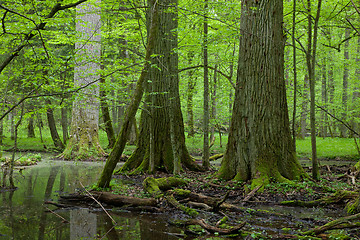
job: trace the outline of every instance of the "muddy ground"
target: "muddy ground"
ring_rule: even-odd
[[[321,182],[315,182],[309,179],[293,184],[285,184],[273,183],[266,186],[252,195],[249,183],[242,183],[231,181],[220,181],[214,177],[215,169],[207,173],[191,172],[182,173],[181,178],[188,180],[188,185],[181,188],[197,193],[212,197],[223,198],[227,193],[226,202],[238,206],[243,210],[236,211],[217,211],[213,212],[200,209],[195,209],[200,213],[196,218],[205,219],[208,224],[215,226],[225,215],[228,219],[225,227],[235,226],[242,222],[246,222],[241,234],[221,237],[225,238],[230,237],[234,239],[311,239],[310,235],[305,237],[302,233],[315,227],[323,225],[331,221],[347,215],[346,211],[344,210],[347,200],[338,203],[308,208],[304,207],[292,207],[280,205],[282,201],[296,200],[311,201],[332,195],[338,190],[359,191],[359,176],[355,176],[351,170],[352,164],[341,165],[341,161],[334,165],[326,165],[321,168]],[[125,184],[129,187],[116,190],[116,186],[113,187],[115,193],[131,196],[143,197],[147,194],[143,191],[142,183],[145,178],[151,176],[156,178],[161,177],[170,177],[171,175],[159,172],[154,175],[144,175],[138,176],[116,175],[114,183]],[[159,214],[171,224],[191,219],[187,214],[164,201],[160,200]],[[313,239],[360,239],[360,228],[350,228],[329,231],[319,234]],[[205,230],[197,228],[182,227],[184,233],[178,237],[184,239],[214,239],[210,237],[218,234],[211,234]],[[304,167],[310,176],[311,172],[310,167]]]

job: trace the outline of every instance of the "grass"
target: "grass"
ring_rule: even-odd
[[[359,159],[359,154],[356,148],[355,144],[354,139],[350,138],[317,138],[317,154],[318,158],[323,158],[334,159],[338,158],[345,159]],[[296,140],[297,149],[297,153],[299,157],[311,157],[311,141],[310,137],[303,140]]]
[[[353,138],[317,138],[317,153],[319,158],[324,158],[333,159],[337,158],[358,160],[359,156]],[[34,152],[48,151],[53,149],[53,143],[48,129],[46,128],[42,129],[43,135],[43,143],[41,142],[38,130],[35,132],[36,138],[27,138],[27,131],[25,127],[19,129],[18,148],[25,151],[36,151]],[[186,137],[186,144],[189,151],[193,156],[198,156],[202,155],[203,143],[203,137],[201,134],[197,134],[193,137]],[[311,140],[310,137],[303,140],[297,140],[297,153],[300,158],[311,158]],[[215,143],[210,150],[210,155],[218,153],[224,153],[226,149],[228,135],[222,134],[222,146],[220,146],[220,139],[218,133],[216,133]],[[10,139],[10,133],[5,131],[5,137],[3,140],[3,145],[0,146],[2,150],[6,150],[11,149],[14,145],[14,141]],[[108,153],[112,149],[107,149],[108,143],[107,137],[105,131],[99,131],[99,138],[102,146]],[[124,151],[124,154],[129,155],[133,152],[136,147],[134,146],[127,145]],[[62,138],[60,130],[59,132],[61,138]],[[46,150],[44,147],[45,144]]]

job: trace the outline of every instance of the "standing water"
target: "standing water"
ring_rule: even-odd
[[[101,209],[75,208],[69,208],[59,209],[51,205],[44,204],[45,201],[51,201],[58,202],[59,196],[75,192],[77,188],[95,183],[105,163],[74,162],[56,161],[49,160],[50,156],[46,156],[37,166],[27,167],[23,170],[15,169],[14,180],[17,189],[14,191],[4,191],[0,192],[0,239],[13,239],[17,240],[34,239],[69,239],[73,240],[82,239],[157,239],[176,239],[174,232],[180,232],[176,228],[168,227],[165,221],[151,215],[139,213],[135,215],[129,212],[111,213],[112,218],[116,221],[116,225]]]

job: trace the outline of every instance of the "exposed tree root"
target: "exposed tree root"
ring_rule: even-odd
[[[336,220],[330,222],[324,225],[315,228],[305,232],[302,233],[305,235],[317,235],[326,231],[329,230],[335,229],[352,228],[360,226],[360,222],[353,223],[349,223],[349,221],[360,219],[360,213],[358,214],[357,214],[340,218]]]
[[[221,235],[223,235],[234,234],[239,233],[240,229],[244,227],[246,223],[247,222],[243,222],[235,226],[228,229],[225,229],[217,227],[212,226],[206,223],[204,219],[192,219],[179,223],[176,224],[178,225],[187,226],[194,225],[198,225],[200,226],[207,231],[211,233],[217,233]]]
[[[302,201],[298,200],[288,201],[284,201],[280,203],[281,205],[292,206],[311,207],[320,206],[338,203],[342,203],[346,200],[349,200],[354,199],[357,197],[359,197],[359,193],[351,191],[337,191],[336,193],[328,197],[321,198],[313,201]]]

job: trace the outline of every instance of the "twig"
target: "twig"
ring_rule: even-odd
[[[117,223],[106,210],[100,202],[95,198],[93,196],[83,185],[80,181],[80,184],[86,192],[90,198],[92,198],[103,210],[113,222],[114,224],[118,224]]]
[[[65,219],[65,218],[58,214],[53,211],[45,206],[45,208],[53,214],[62,219],[64,223],[69,223],[69,221]]]

